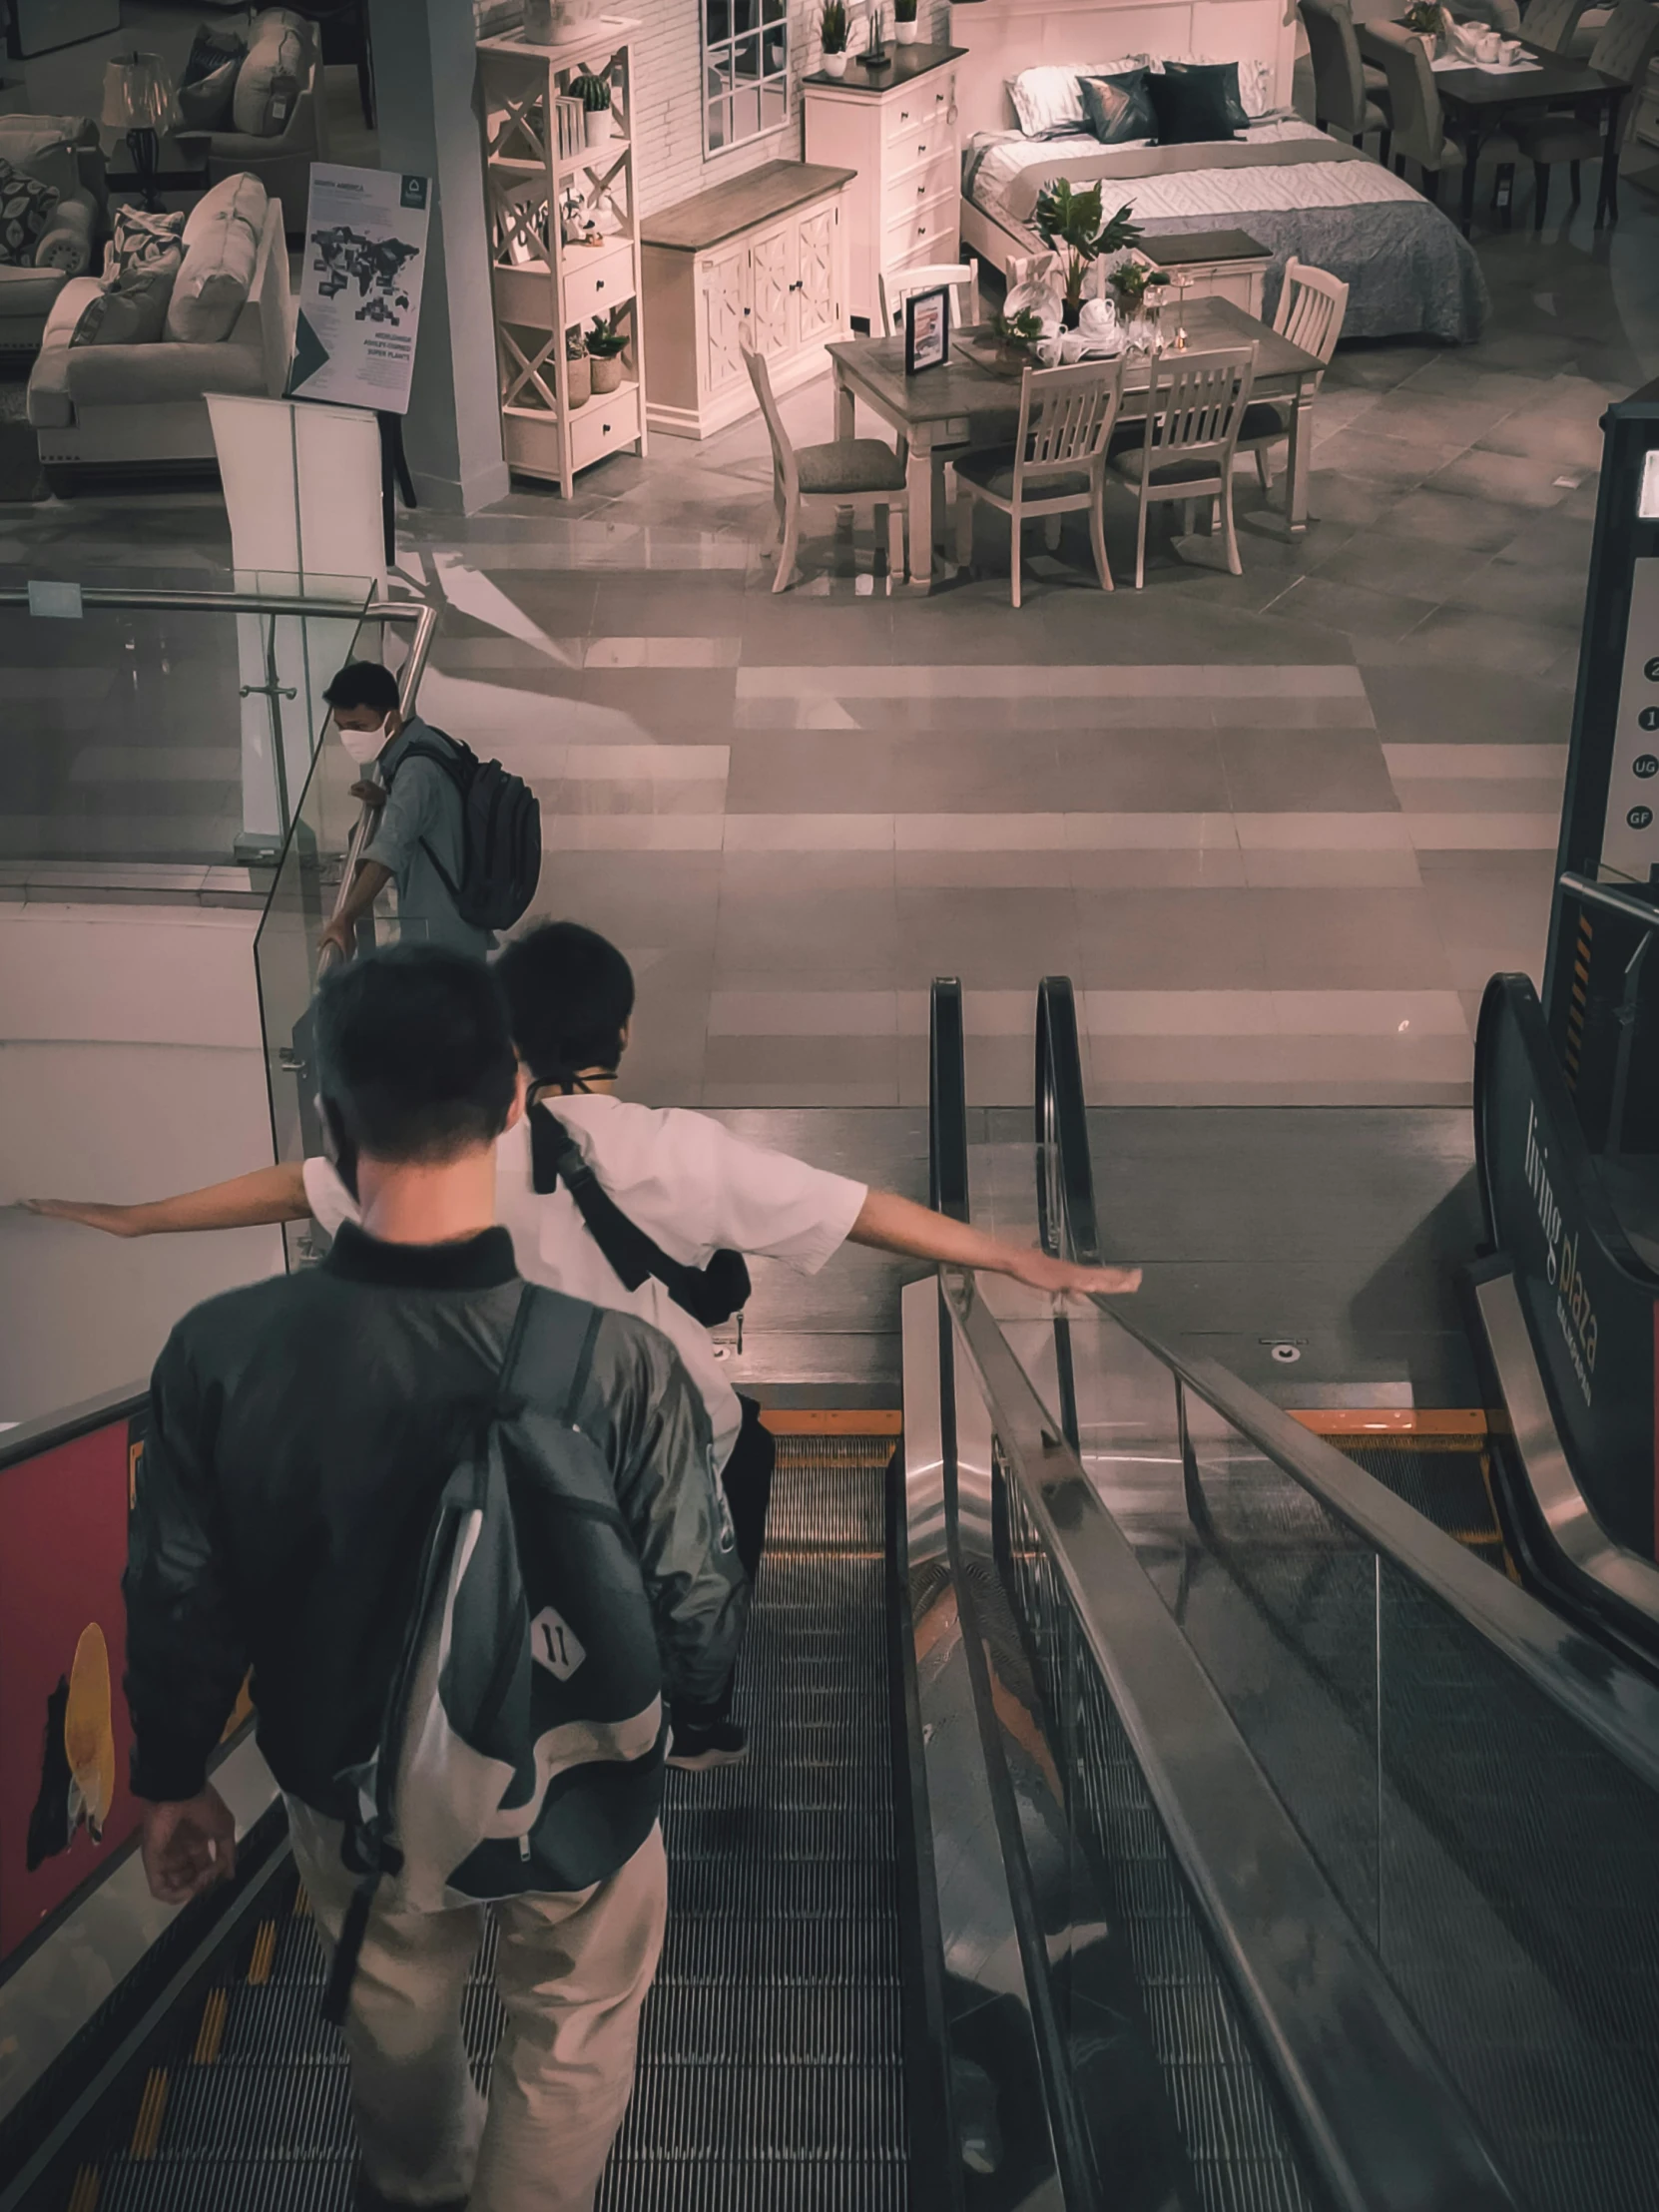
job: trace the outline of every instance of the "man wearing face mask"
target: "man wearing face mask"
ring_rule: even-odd
[[[353,786],[353,795],[381,808],[340,911],[322,932],[321,944],[344,958],[351,954],[357,924],[388,881],[395,881],[401,936],[480,955],[494,948],[494,936],[461,919],[451,887],[462,882],[465,831],[456,784],[422,749],[444,750],[451,741],[415,716],[402,716],[396,679],[382,664],[363,661],[344,666],[323,692],[341,741],[354,763],[379,777]]]

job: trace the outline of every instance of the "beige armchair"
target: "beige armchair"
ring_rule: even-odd
[[[206,165],[210,187],[237,173],[257,175],[274,202],[280,202],[284,232],[293,238],[302,234],[305,222],[311,164],[329,159],[325,80],[315,26],[288,10],[269,10],[255,22],[255,33],[271,16],[279,16],[302,36],[304,47],[300,88],[279,134],[267,137],[233,129],[209,131],[176,130],[174,140],[189,157]]]
[[[29,265],[0,264],[0,357],[33,354],[40,346],[49,316],[67,282],[94,270],[97,237],[105,215],[104,164],[96,122],[84,118],[13,113],[0,115],[0,159],[59,191],[59,203]]]

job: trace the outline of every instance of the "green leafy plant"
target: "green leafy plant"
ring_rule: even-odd
[[[1152,269],[1143,263],[1125,262],[1110,273],[1107,280],[1116,297],[1121,312],[1131,313],[1139,308],[1148,289],[1168,285],[1168,273]]]
[[[1044,336],[1041,320],[1033,310],[1027,308],[1018,311],[1011,317],[999,312],[993,319],[994,334],[1004,346],[1020,350],[1031,350]]]
[[[1412,4],[1406,8],[1402,20],[1407,30],[1422,36],[1437,37],[1443,29],[1442,10],[1438,0],[1412,0]]]
[[[581,99],[585,110],[592,113],[609,111],[612,104],[612,89],[609,78],[585,70],[578,73],[571,83],[570,96]]]
[[[1100,184],[1078,193],[1067,179],[1061,178],[1041,191],[1034,207],[1034,226],[1046,245],[1065,259],[1065,300],[1073,311],[1079,306],[1089,267],[1100,255],[1120,251],[1138,243],[1144,233],[1131,219],[1131,204],[1125,203],[1109,221],[1103,219],[1103,192]]]
[[[580,327],[572,327],[566,334],[566,358],[572,362],[585,358],[588,349]]]
[[[840,53],[846,50],[848,26],[847,10],[843,0],[824,0],[820,17],[820,35],[823,51],[827,53]]]
[[[916,21],[918,9],[918,0],[894,0],[893,10],[895,23],[907,23]]]
[[[603,316],[595,315],[592,327],[585,338],[585,348],[588,354],[597,358],[611,358],[624,353],[628,343],[627,335],[619,330]]]

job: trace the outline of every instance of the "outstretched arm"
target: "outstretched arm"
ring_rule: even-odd
[[[192,1192],[148,1204],[121,1206],[52,1199],[22,1200],[25,1209],[46,1218],[72,1221],[122,1238],[298,1221],[310,1216],[300,1165],[284,1163]]]
[[[1139,1268],[1084,1267],[994,1239],[947,1216],[935,1213],[895,1194],[870,1189],[849,1234],[850,1241],[893,1253],[1006,1275],[1039,1291],[1118,1295],[1138,1290],[1142,1276]]]

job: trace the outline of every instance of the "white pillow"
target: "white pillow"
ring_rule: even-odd
[[[1103,76],[1118,74],[1145,65],[1146,56],[1135,55],[1103,63],[1085,62],[1072,65],[1043,65],[1022,71],[1006,85],[1022,135],[1040,139],[1088,132],[1078,81],[1080,75]]]
[[[256,21],[249,50],[237,74],[232,112],[235,131],[248,135],[278,138],[286,130],[308,70],[309,50],[306,36],[283,11],[274,10]]]
[[[1258,60],[1238,60],[1237,65],[1241,104],[1247,116],[1254,122],[1271,113],[1274,105],[1272,98],[1274,71],[1272,65]],[[1149,65],[1154,72],[1161,73],[1167,63],[1215,66],[1235,58],[1201,54],[1173,54],[1152,59]]]
[[[257,178],[244,174],[225,179],[193,211],[184,231],[185,255],[167,310],[166,338],[186,342],[220,342],[231,334],[252,285],[268,204],[266,190]]]

